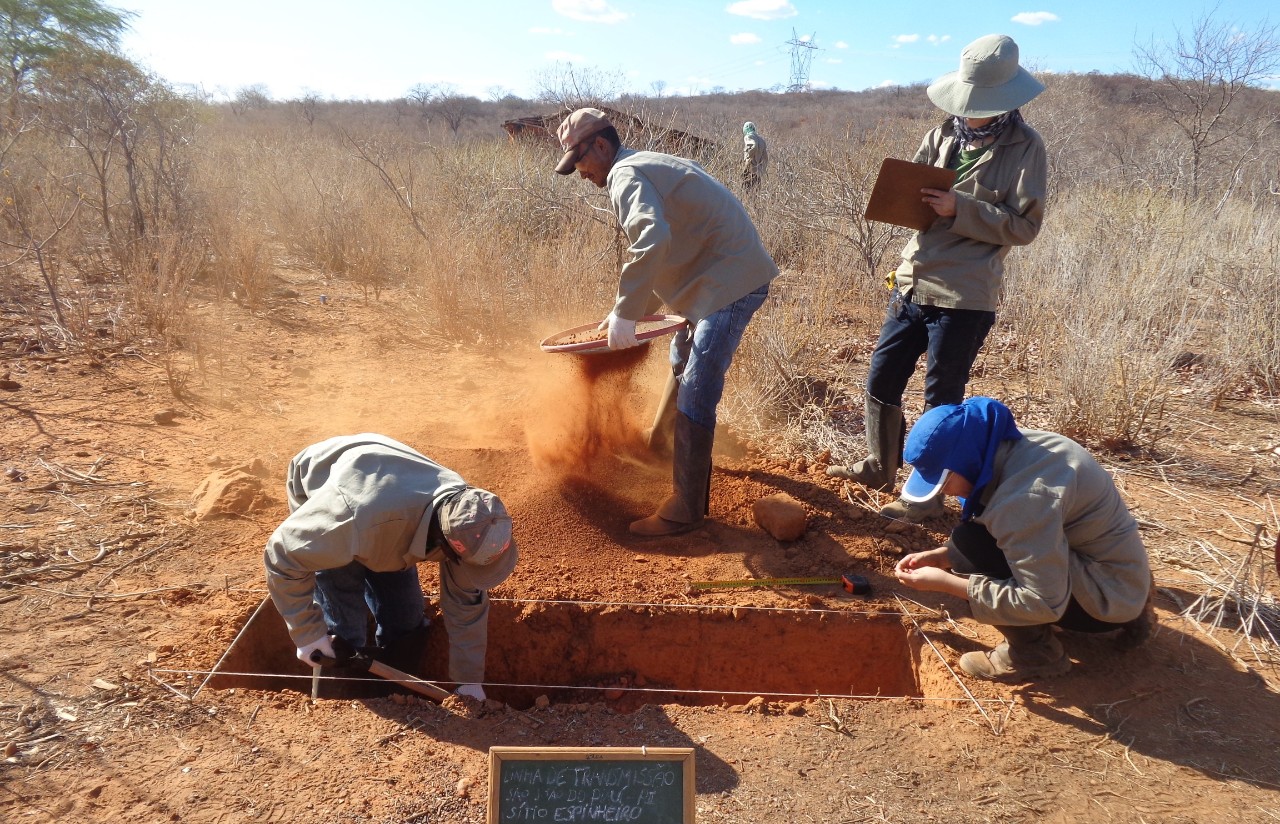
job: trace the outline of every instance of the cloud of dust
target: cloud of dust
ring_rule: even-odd
[[[647,387],[640,368],[651,347],[644,346],[626,350],[588,354],[559,354],[548,356],[547,374],[540,376],[530,394],[525,423],[527,443],[531,459],[537,468],[564,476],[591,476],[600,459],[629,454],[639,456],[646,454],[643,435],[649,421],[642,421],[636,409],[636,393],[644,393],[647,406]]]
[[[643,440],[665,377],[666,347],[649,345],[616,352],[581,354],[530,352],[452,350],[427,357],[417,351],[371,353],[356,347],[333,348],[322,357],[298,358],[308,367],[307,391],[295,391],[261,399],[277,414],[256,415],[250,428],[269,432],[277,456],[282,462],[303,446],[339,434],[372,431],[394,437],[445,462],[466,475],[492,476],[501,462],[509,462],[502,472],[507,479],[522,461],[512,452],[527,451],[529,467],[538,474],[608,483],[620,468],[617,462],[648,464],[651,458]]]

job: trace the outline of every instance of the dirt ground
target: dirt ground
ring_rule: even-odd
[[[960,680],[951,670],[960,654],[996,642],[960,602],[905,590],[889,574],[899,554],[943,541],[948,522],[917,528],[878,518],[866,492],[825,477],[822,462],[778,461],[725,433],[719,440],[709,525],[685,537],[644,542],[627,535],[628,520],[647,514],[669,487],[668,469],[643,459],[638,440],[661,385],[663,345],[647,347],[619,369],[583,356],[540,353],[535,342],[558,327],[530,329],[528,345],[493,349],[444,344],[403,321],[395,292],[368,306],[342,284],[290,269],[267,306],[253,310],[223,301],[201,303],[201,358],[166,360],[143,341],[120,342],[108,301],[90,315],[97,334],[88,351],[63,351],[34,332],[29,318],[43,297],[33,282],[0,288],[0,615],[0,820],[16,822],[485,822],[489,746],[693,746],[699,822],[1280,822],[1280,672],[1262,630],[1242,635],[1228,610],[1214,634],[1180,614],[1223,577],[1214,557],[1241,578],[1259,568],[1274,599],[1275,498],[1280,477],[1280,408],[1243,397],[1210,412],[1190,392],[1159,455],[1105,456],[1143,527],[1156,571],[1160,630],[1145,647],[1121,656],[1107,639],[1063,636],[1076,665],[1064,678],[1018,688]],[[501,496],[512,512],[522,560],[513,577],[494,592],[490,658],[490,702],[433,702],[411,696],[311,702],[306,678],[285,689],[200,687],[265,595],[261,546],[285,512],[283,470],[297,449],[332,435],[366,430],[397,437]],[[753,502],[782,491],[804,503],[808,529],[798,541],[779,542],[753,523]],[[868,577],[873,593],[856,598],[831,585],[699,590],[693,582],[760,577],[829,577],[848,571]],[[592,653],[576,646],[596,621],[620,613],[620,635]],[[227,482],[230,496],[206,513],[210,478]],[[424,589],[436,593],[435,570],[423,569]],[[870,329],[849,332],[865,348]]]

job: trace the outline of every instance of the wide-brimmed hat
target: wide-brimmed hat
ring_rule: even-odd
[[[613,125],[602,111],[594,108],[582,108],[571,113],[558,127],[557,136],[562,148],[565,152],[555,169],[558,174],[567,175],[573,172],[577,162],[585,152],[586,148],[583,144],[597,133]]]
[[[927,95],[936,106],[949,114],[975,118],[994,117],[1021,107],[1041,93],[1046,88],[1019,64],[1019,49],[1014,40],[1006,35],[993,34],[978,38],[962,50],[959,70],[942,76],[927,88]]]
[[[490,492],[472,487],[468,487],[442,503],[439,508],[440,526],[445,538],[459,559],[472,566],[485,567],[495,563],[512,545],[512,521],[502,501]]]

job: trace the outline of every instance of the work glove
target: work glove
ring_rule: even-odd
[[[455,691],[457,695],[474,699],[478,701],[483,701],[487,699],[481,684],[462,684]]]
[[[321,665],[311,659],[312,654],[317,651],[329,659],[337,659],[333,644],[333,636],[325,635],[314,641],[297,649],[297,656],[299,660],[308,665],[317,667]]]
[[[600,325],[597,331],[608,329],[608,348],[612,350],[631,348],[640,345],[635,333],[636,327],[636,321],[620,318],[615,313],[611,313]]]

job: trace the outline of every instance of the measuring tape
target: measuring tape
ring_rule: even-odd
[[[795,586],[816,585],[829,585],[842,583],[839,578],[833,577],[798,578],[763,578],[717,581],[704,581],[694,582],[690,585],[696,589],[748,587]]]
[[[866,578],[851,574],[846,574],[840,577],[820,577],[762,578],[716,581],[708,581],[692,582],[691,587],[695,589],[708,589],[750,587],[770,587],[828,585],[841,584],[846,591],[855,594],[866,594],[870,592],[870,585]]]

